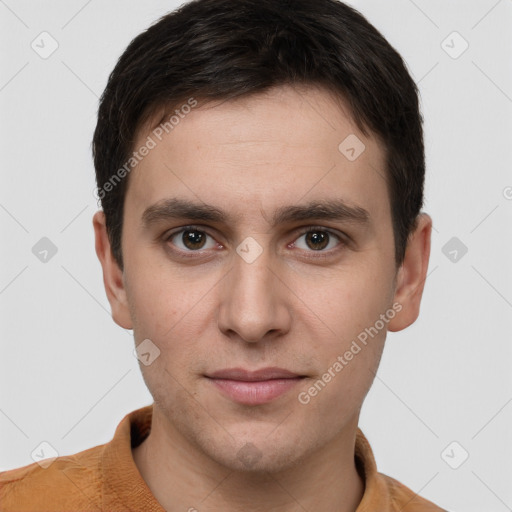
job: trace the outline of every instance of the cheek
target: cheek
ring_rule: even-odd
[[[171,272],[167,269],[152,267],[146,264],[127,268],[127,296],[132,313],[134,337],[137,346],[148,338],[160,351],[157,359],[149,366],[140,365],[149,389],[163,385],[163,393],[180,386],[172,380],[171,375],[183,381],[185,373],[196,374],[205,369],[205,338],[211,338],[205,333],[212,332],[213,312],[211,301],[214,294],[215,277],[185,277],[183,272]],[[132,272],[132,268],[139,268],[139,272]]]
[[[149,258],[139,262],[134,258],[125,268],[125,283],[127,294],[127,299],[134,318],[134,330],[137,335],[157,340],[161,340],[172,335],[172,331],[178,328],[184,323],[204,294],[203,286],[199,281],[191,284],[190,280],[185,279],[182,273],[174,271],[157,264],[151,264]]]
[[[384,345],[387,329],[387,321],[391,320],[395,313],[392,307],[392,281],[388,270],[376,261],[371,264],[358,267],[354,265],[350,269],[328,277],[327,282],[316,280],[317,287],[304,287],[301,291],[304,300],[315,315],[310,315],[309,328],[313,337],[319,341],[313,345],[319,374],[302,389],[305,394],[301,403],[306,402],[324,418],[348,412],[353,413],[368,392],[378,366]],[[383,321],[381,315],[386,316]]]
[[[393,295],[393,279],[389,269],[377,261],[373,261],[367,264],[351,265],[331,273],[319,273],[297,280],[294,286],[295,293],[305,304],[313,314],[309,313],[312,322],[316,320],[317,327],[324,333],[324,338],[332,349],[340,350],[366,328],[372,326],[386,310],[390,307]]]
[[[321,372],[300,389],[297,398],[306,415],[318,424],[318,428],[330,430],[329,434],[335,435],[336,429],[341,428],[349,420],[356,417],[375,376],[383,349],[386,333],[384,329],[376,333],[372,331],[370,335],[364,332],[367,337],[363,342],[356,337],[348,337],[346,341],[340,341],[334,346],[329,354],[322,352],[323,367]]]

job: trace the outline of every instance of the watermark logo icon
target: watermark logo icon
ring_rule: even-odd
[[[54,257],[58,250],[57,246],[47,237],[42,237],[32,248],[32,253],[43,263],[47,263]]]
[[[468,251],[467,247],[460,239],[456,237],[452,237],[442,248],[443,254],[453,263],[458,263],[464,256]]]
[[[263,252],[263,249],[259,243],[255,239],[251,237],[246,237],[243,241],[236,249],[237,254],[247,263],[250,264],[254,262]]]
[[[354,134],[351,134],[342,141],[338,147],[338,150],[350,161],[354,161],[365,151],[366,147],[364,143]]]
[[[59,45],[56,39],[52,35],[45,31],[42,31],[31,43],[31,47],[42,59],[46,60],[58,49]]]
[[[247,443],[237,452],[237,457],[244,465],[248,469],[254,466],[262,457],[262,452],[252,443]]]
[[[455,470],[464,464],[469,457],[469,454],[461,444],[456,441],[452,441],[441,453],[441,457],[448,466]]]
[[[150,365],[159,357],[161,352],[159,348],[149,339],[144,339],[134,350],[134,354],[136,358],[146,366]]]
[[[43,441],[31,452],[31,457],[38,465],[44,469],[48,468],[54,461],[58,457],[58,453],[56,449],[49,443],[47,441]]]
[[[462,35],[456,31],[453,31],[442,41],[441,46],[444,51],[453,59],[457,59],[469,48],[469,44],[465,38]]]

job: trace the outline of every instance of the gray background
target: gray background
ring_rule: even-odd
[[[391,475],[424,496],[452,511],[485,512],[512,510],[512,385],[511,381],[512,257],[512,0],[447,1],[405,0],[351,2],[385,35],[405,59],[420,89],[425,122],[427,173],[425,210],[434,218],[432,254],[420,320],[406,331],[389,335],[380,370],[363,409],[361,428],[372,444],[380,471]],[[0,373],[0,470],[32,463],[31,453],[45,440],[63,456],[109,441],[118,423],[127,412],[151,402],[133,353],[133,337],[112,322],[94,249],[91,216],[97,210],[90,146],[99,96],[116,61],[131,39],[156,19],[179,4],[175,1],[77,0],[38,2],[0,0],[0,34],[2,49],[0,68],[1,155],[0,224],[1,228],[0,303],[2,331]],[[46,243],[31,250],[45,236],[58,248],[40,261]],[[59,46],[46,60],[39,53],[50,50],[54,40]],[[463,256],[461,243],[469,249]],[[470,457],[461,464],[466,450]]]

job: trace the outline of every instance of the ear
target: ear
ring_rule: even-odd
[[[416,228],[410,236],[407,245],[404,260],[397,274],[394,302],[400,304],[402,308],[398,314],[388,323],[388,331],[399,331],[411,325],[417,318],[419,314],[421,300],[427,273],[430,254],[432,219],[427,214],[422,213],[418,216]]]
[[[93,224],[95,235],[95,245],[96,253],[101,264],[103,272],[103,280],[106,293],[111,307],[113,319],[117,324],[125,329],[133,329],[123,278],[123,273],[113,255],[107,232],[104,211],[97,211],[93,217]]]

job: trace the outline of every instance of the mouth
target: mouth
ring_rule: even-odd
[[[215,372],[205,376],[223,395],[238,403],[246,405],[260,405],[271,401],[286,393],[299,384],[307,376],[297,374],[281,368],[271,367],[273,368],[266,368],[255,371],[250,371],[239,368],[228,369]]]

